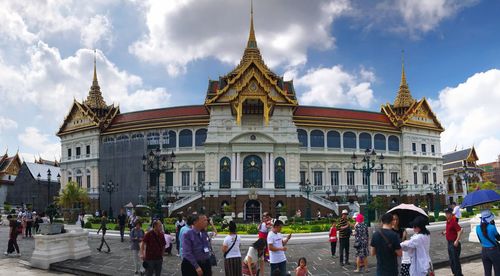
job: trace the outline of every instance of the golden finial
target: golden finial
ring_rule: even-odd
[[[96,49],[94,49],[94,69],[93,74],[94,72],[93,79],[93,85],[97,85],[98,80],[97,79],[96,64]]]
[[[404,50],[402,50],[401,59],[402,72],[401,73],[401,81],[398,93],[394,102],[394,107],[397,108],[406,108],[413,104],[415,100],[412,97],[407,84],[405,72],[404,67]]]
[[[251,0],[251,17],[250,28],[249,39],[247,44],[247,48],[257,48],[257,44],[255,35],[253,19],[253,0]]]
[[[402,72],[401,81],[400,86],[407,86],[406,78],[405,74],[404,65],[404,48],[401,52],[401,56]]]

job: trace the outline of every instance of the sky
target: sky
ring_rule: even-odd
[[[232,70],[241,57],[248,38],[250,10],[250,0],[119,0],[79,1],[75,0],[19,1],[0,0],[0,151],[14,154],[17,149],[25,161],[33,161],[35,155],[52,160],[61,156],[59,139],[55,134],[64,120],[74,99],[81,101],[87,95],[92,81],[94,48],[96,52],[98,78],[105,101],[119,105],[122,112],[182,105],[203,104],[209,79],[216,79]],[[495,161],[500,151],[500,1],[488,0],[352,0],[254,0],[254,16],[257,41],[265,62],[274,72],[288,80],[293,79],[300,104],[378,111],[381,105],[394,100],[401,77],[401,64],[403,58],[409,87],[414,99],[427,98],[445,130],[441,136],[443,153],[475,145],[481,163]]]

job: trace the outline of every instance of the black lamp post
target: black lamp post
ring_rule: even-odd
[[[349,201],[350,187],[347,187],[346,192],[345,190],[346,195],[345,202],[348,203]]]
[[[208,187],[208,191],[205,187],[205,182],[199,182],[197,185],[195,181],[193,184],[196,190],[200,192],[202,200],[202,205],[200,209],[200,213],[203,214],[205,209],[205,203],[204,205],[205,199],[205,193],[211,190],[211,184],[209,181]]]
[[[52,177],[51,171],[49,168],[47,171],[47,180],[48,186],[47,184],[48,189],[47,200],[47,206],[50,206],[51,204],[50,188],[51,184],[51,175]],[[38,184],[40,184],[41,177],[40,173],[38,173],[37,178]],[[60,182],[60,179],[61,177],[59,173],[57,175],[57,181]]]
[[[443,187],[441,182],[439,183],[433,182],[435,183],[431,184],[431,189],[435,194],[434,213],[434,217],[437,219],[439,216],[440,208],[441,210],[439,196],[443,191]]]
[[[157,217],[163,222],[163,213],[161,209],[160,186],[160,174],[169,170],[173,168],[173,166],[176,157],[173,150],[170,155],[161,155],[161,150],[159,146],[155,151],[151,150],[147,158],[144,154],[142,158],[143,171],[156,174],[157,179],[156,204],[157,213],[158,211]]]
[[[311,221],[311,205],[309,200],[309,196],[313,189],[309,180],[307,179],[305,184],[302,184],[300,188],[300,191],[305,192],[307,197],[307,201],[306,216],[306,221]]]
[[[376,164],[375,159],[377,158],[376,153],[374,149],[366,149],[364,156],[361,162],[362,168],[356,168],[357,161],[357,157],[354,152],[351,158],[353,166],[353,170],[361,171],[366,178],[368,188],[367,193],[368,194],[367,199],[367,205],[368,207],[366,219],[369,226],[373,218],[372,211],[373,211],[370,205],[371,203],[371,191],[370,176],[372,172],[383,170],[383,161],[384,157],[381,153],[378,158],[380,162],[380,168],[375,168]]]
[[[408,187],[408,180],[404,181],[403,182],[401,178],[399,178],[393,183],[392,184],[392,188],[398,190],[399,199],[399,203],[401,203],[401,201],[402,191],[407,189]]]
[[[102,183],[101,187],[103,192],[108,192],[109,196],[109,207],[108,216],[109,218],[113,218],[112,207],[112,193],[117,191],[118,189],[119,184],[117,183],[113,183],[112,180],[109,180],[108,183]]]

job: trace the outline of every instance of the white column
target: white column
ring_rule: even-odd
[[[232,154],[231,161],[231,181],[235,181],[236,179],[237,164],[236,163],[236,153],[233,152]]]
[[[240,164],[241,162],[241,155],[238,151],[238,153],[236,153],[236,160],[234,166],[235,166],[235,170],[237,174],[236,176],[236,180],[241,180],[242,178],[242,173]]]
[[[264,181],[268,181],[269,179],[269,153],[265,153],[265,160],[263,165],[265,166],[264,171]]]
[[[324,171],[323,184],[322,182],[323,186],[327,186],[331,184],[328,184],[328,171],[327,162],[324,162],[324,167],[325,167]]]
[[[274,174],[275,170],[274,165],[274,154],[272,153],[270,153],[270,164],[269,162],[270,166],[269,165],[270,169],[270,176],[269,180],[272,181],[274,181]]]

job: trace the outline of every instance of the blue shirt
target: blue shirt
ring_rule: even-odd
[[[209,241],[208,234],[204,231],[198,231],[193,228],[186,232],[183,237],[182,241],[183,245],[183,259],[184,259],[190,262],[195,269],[199,268],[198,261],[204,261],[208,260],[210,256],[209,245]]]
[[[482,246],[488,248],[496,246],[496,245],[489,241],[482,233],[480,225],[477,225],[476,228],[476,232],[478,236]],[[496,236],[499,235],[497,231],[496,226],[492,224],[488,224],[486,229],[489,239],[494,242],[496,240]]]
[[[183,245],[182,247],[183,241],[183,237],[186,232],[192,228],[186,224],[179,230],[179,238],[178,236],[179,244],[179,253],[181,260],[183,256]]]

